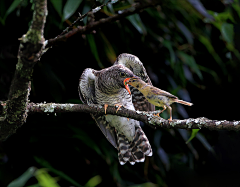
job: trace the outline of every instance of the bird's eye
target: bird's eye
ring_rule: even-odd
[[[126,73],[122,72],[120,72],[120,76],[122,77],[126,77]]]

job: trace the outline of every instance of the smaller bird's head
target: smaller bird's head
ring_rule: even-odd
[[[124,84],[128,85],[126,84],[128,84],[138,89],[141,88],[146,84],[141,78],[137,77],[131,77],[133,78],[129,78],[125,80]]]

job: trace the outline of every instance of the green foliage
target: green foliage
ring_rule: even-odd
[[[186,144],[187,144],[194,138],[195,138],[196,135],[200,129],[192,129],[192,132],[190,137],[187,141]]]
[[[79,77],[85,68],[92,68],[98,70],[112,65],[120,53],[130,53],[138,56],[145,66],[154,85],[175,95],[184,100],[191,101],[195,104],[191,107],[184,107],[173,103],[173,118],[183,118],[205,116],[214,119],[224,118],[233,120],[238,115],[238,111],[227,112],[223,103],[227,104],[229,109],[238,105],[237,101],[232,99],[238,96],[234,88],[238,88],[239,74],[239,34],[240,6],[237,0],[228,4],[224,1],[182,0],[162,0],[158,6],[149,8],[112,23],[107,24],[85,35],[77,35],[72,37],[47,51],[35,67],[30,98],[30,102],[42,102],[81,103],[77,91]],[[178,178],[183,173],[190,179],[189,174],[184,169],[188,168],[192,173],[199,169],[196,173],[200,173],[208,162],[208,155],[219,160],[225,155],[217,156],[214,149],[214,142],[220,139],[220,135],[205,131],[191,130],[193,131],[165,129],[153,130],[145,126],[143,128],[153,148],[153,156],[142,163],[137,163],[133,166],[127,164],[123,166],[119,165],[117,157],[117,150],[111,146],[89,115],[78,114],[60,114],[47,116],[39,114],[28,116],[27,123],[5,142],[2,143],[4,148],[0,152],[1,163],[0,168],[0,186],[52,186],[177,186],[181,184]],[[32,19],[31,2],[26,0],[14,0],[12,1],[0,1],[0,29],[3,37],[0,46],[0,100],[7,100],[8,91],[15,68],[19,43],[17,39],[27,32]],[[44,34],[46,39],[54,38],[77,19],[78,13],[82,15],[108,1],[58,0],[49,0],[48,5],[48,14]],[[127,8],[131,8],[133,1],[119,1],[104,7],[91,17],[92,21],[119,14]],[[83,27],[88,24],[91,18],[87,17],[73,25],[73,29],[79,26]],[[166,110],[161,117],[170,118]],[[31,172],[33,167],[42,169],[35,169],[39,175]],[[175,172],[177,177],[173,180]]]

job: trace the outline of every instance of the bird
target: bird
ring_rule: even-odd
[[[170,93],[155,87],[146,83],[139,78],[135,77],[131,77],[133,78],[127,78],[124,82],[124,84],[128,84],[138,89],[145,97],[150,103],[156,106],[161,107],[164,109],[156,115],[158,115],[168,108],[169,108],[170,114],[170,118],[167,120],[172,121],[172,108],[169,106],[174,102],[190,106],[194,105],[192,103],[177,99],[179,98],[171,94]]]
[[[132,96],[130,91],[128,87],[124,82],[127,78],[136,77],[130,69],[121,64],[116,64],[108,68],[103,69],[99,71],[89,68],[85,69],[82,74],[80,78],[79,85],[79,94],[80,98],[84,104],[90,105],[94,104],[104,106],[106,111],[106,106],[119,106],[118,108],[122,106],[130,110],[135,110],[132,100]],[[139,121],[133,119],[129,119],[125,117],[121,117],[116,115],[97,115],[91,114],[91,115],[103,133],[109,141],[114,147],[118,149],[118,158],[121,165],[126,164],[124,163],[128,162],[133,165],[137,162],[144,162],[146,156],[152,156],[152,151],[151,146],[147,138],[140,125]]]
[[[149,77],[143,64],[137,56],[131,54],[125,53],[121,53],[117,58],[114,64],[115,65],[119,64],[123,65],[131,70],[134,74],[135,75],[139,77],[145,82],[150,85],[152,85],[151,81]],[[141,92],[137,89],[129,85],[132,96],[133,103],[136,110],[143,111],[155,111],[155,106],[147,101],[146,99]]]

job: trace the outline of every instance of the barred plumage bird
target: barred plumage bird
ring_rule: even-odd
[[[134,77],[135,75],[127,68],[123,65],[119,64],[116,64],[108,68],[98,71],[89,68],[84,71],[81,76],[79,84],[79,92],[80,98],[83,103],[91,105],[91,104],[106,105],[112,106],[117,105],[121,105],[130,110],[135,110],[132,100],[132,96],[128,92],[124,84],[124,80],[129,77]],[[148,140],[140,125],[139,121],[132,119],[127,118],[114,115],[108,115],[100,116],[91,114],[92,118],[93,117],[105,136],[114,147],[118,149],[118,155],[120,164],[125,164],[128,160],[131,164],[135,164],[135,162],[142,162],[145,160],[145,156],[152,156],[152,150]],[[143,101],[142,103],[146,105]]]
[[[143,65],[139,58],[131,54],[124,53],[119,55],[114,65],[121,64],[130,69],[133,73],[139,77],[145,82],[150,85],[152,85],[151,81],[147,74],[146,70]],[[135,109],[141,111],[153,111],[155,110],[155,106],[147,101],[147,100],[139,90],[131,86],[129,86],[132,94],[132,98]]]

